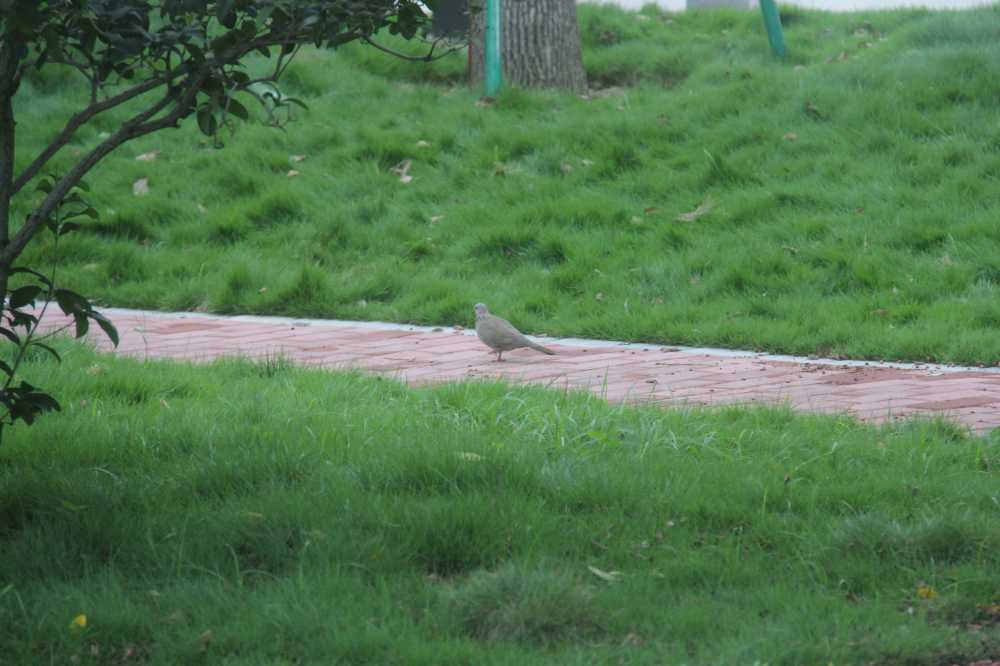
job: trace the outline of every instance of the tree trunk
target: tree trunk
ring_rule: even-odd
[[[528,87],[551,87],[583,92],[587,89],[586,75],[583,67],[576,10],[576,0],[501,0],[501,44],[504,84]],[[470,41],[470,72],[473,85],[481,83],[484,77],[484,66],[485,0],[473,0]]]
[[[0,252],[6,249],[9,242],[9,231],[11,202],[13,195],[14,160],[15,154],[15,121],[12,102],[17,86],[17,70],[18,60],[12,38],[10,34],[4,34],[0,47]],[[6,299],[10,266],[9,262],[3,260],[0,264],[0,305]]]

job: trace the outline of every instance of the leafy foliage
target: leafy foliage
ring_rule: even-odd
[[[16,260],[43,227],[60,236],[79,228],[81,221],[98,219],[97,211],[83,198],[83,177],[107,155],[128,141],[177,125],[193,114],[201,131],[218,141],[220,130],[232,127],[233,119],[249,119],[247,104],[260,103],[272,124],[279,126],[290,118],[290,108],[304,105],[300,100],[283,95],[275,83],[303,44],[334,47],[356,40],[370,41],[370,36],[382,29],[409,39],[416,35],[427,19],[420,3],[407,0],[0,0],[0,298],[7,296],[12,275],[30,279],[16,288],[4,304],[2,334],[17,347],[14,363],[0,366],[7,377],[0,399],[7,408],[5,424],[21,419],[30,424],[40,412],[59,409],[57,401],[27,383],[14,384],[19,362],[28,348],[45,344],[34,338],[39,319],[27,309],[38,300],[57,303],[63,312],[73,318],[78,338],[95,322],[117,343],[115,328],[80,294],[56,287],[53,279],[27,267],[15,267]],[[16,123],[13,100],[26,74],[55,66],[76,72],[89,92],[88,101],[19,173],[15,172]],[[62,174],[40,177],[50,160],[97,116],[113,110],[126,111],[126,119]],[[11,218],[12,202],[35,180],[43,197],[15,230]],[[268,73],[252,78],[242,63],[251,53],[274,59],[274,67]]]

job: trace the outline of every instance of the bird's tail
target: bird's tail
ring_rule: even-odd
[[[532,343],[530,346],[531,348],[548,355],[556,355],[556,352],[548,348],[536,343]]]

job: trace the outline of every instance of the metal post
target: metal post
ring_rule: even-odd
[[[786,53],[786,49],[780,19],[780,15],[774,0],[760,0],[760,5],[772,52],[777,56],[784,57]]]
[[[486,11],[486,24],[484,49],[485,67],[485,91],[487,96],[495,96],[503,84],[503,70],[501,54],[501,0],[487,0]]]

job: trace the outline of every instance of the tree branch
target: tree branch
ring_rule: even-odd
[[[10,202],[15,192],[12,188],[15,146],[15,120],[12,101],[16,86],[15,76],[17,68],[17,61],[13,40],[6,36],[0,45],[0,250],[6,246],[9,239],[9,228]],[[6,290],[6,275],[0,275],[0,288],[4,288],[0,298],[4,297]]]
[[[433,62],[453,53],[460,50],[461,46],[449,49],[434,57],[434,50],[441,39],[438,39],[433,42],[428,53],[422,56],[416,56],[399,52],[379,44],[367,36],[361,36],[360,39],[367,44],[381,51],[407,61],[426,62]]]
[[[149,80],[101,102],[92,105],[71,117],[61,132],[46,148],[14,181],[12,194],[19,192],[44,166],[57,152],[69,142],[77,130],[95,116],[103,112],[116,107],[156,88],[161,86],[169,80],[157,78]]]
[[[186,115],[204,80],[205,73],[193,76],[184,86],[184,93],[179,96],[172,89],[154,105],[125,122],[118,131],[93,149],[65,175],[59,180],[37,209],[32,213],[11,242],[0,251],[0,263],[9,265],[15,260],[73,187],[102,159],[125,142],[177,124],[180,119]],[[174,108],[170,113],[157,120],[151,119],[172,104]]]
[[[238,62],[248,53],[262,46],[274,46],[300,43],[309,37],[308,33],[292,33],[285,34],[265,34],[250,42],[245,42],[232,52],[220,57],[214,57],[200,64],[196,72],[191,73],[191,63],[183,63],[162,76],[150,79],[113,97],[93,105],[72,117],[57,137],[15,180],[10,196],[22,189],[70,139],[81,126],[100,113],[118,106],[186,74],[193,77],[185,86],[185,92],[177,101],[174,111],[158,120],[151,120],[176,98],[170,93],[150,108],[125,122],[117,132],[93,149],[65,175],[58,182],[18,232],[13,241],[0,249],[0,263],[10,263],[19,256],[30,240],[72,188],[105,156],[127,141],[175,125],[186,113],[211,68]],[[352,31],[339,34],[329,42],[333,45],[340,45],[360,39],[368,40],[367,35]],[[0,215],[7,215],[0,209]]]

